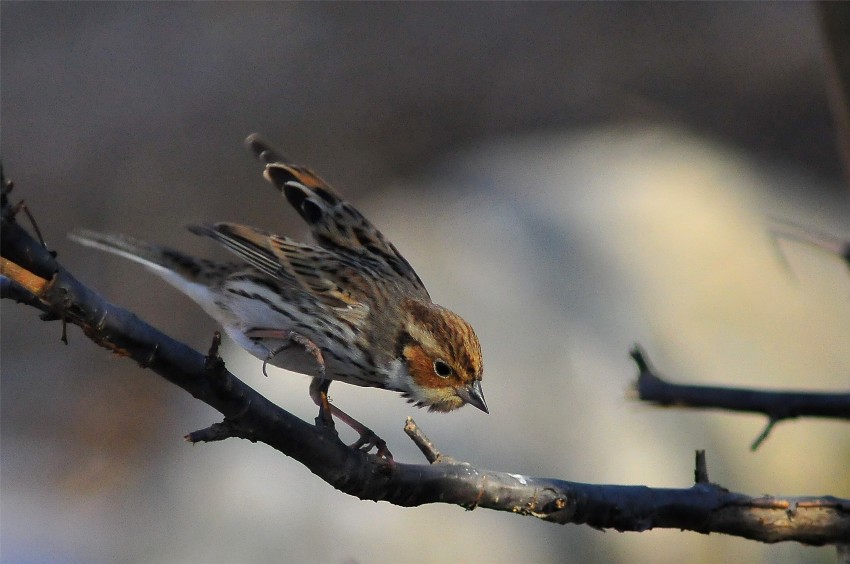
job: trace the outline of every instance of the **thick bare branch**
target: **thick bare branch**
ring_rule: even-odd
[[[642,350],[637,346],[630,352],[639,369],[636,387],[640,400],[666,407],[709,408],[766,414],[769,419],[767,426],[752,445],[752,450],[756,449],[767,436],[774,425],[782,420],[800,417],[814,417],[844,419],[850,420],[850,393],[840,392],[831,393],[794,391],[763,391],[743,388],[674,384],[659,377],[651,367]]]
[[[621,531],[644,531],[655,528],[673,528],[706,533],[717,532],[768,542],[793,540],[814,545],[836,543],[850,537],[850,501],[831,497],[750,497],[707,482],[708,473],[703,460],[696,473],[698,483],[689,488],[653,488],[642,486],[597,485],[538,478],[482,469],[444,457],[411,420],[407,431],[433,463],[421,465],[392,462],[345,446],[333,431],[307,423],[278,407],[230,373],[217,355],[217,339],[206,356],[172,339],[129,312],[111,304],[79,282],[17,224],[4,199],[0,253],[19,268],[3,270],[11,280],[9,297],[19,298],[21,285],[13,286],[22,270],[45,281],[36,297],[40,305],[67,322],[81,327],[91,340],[150,369],[222,413],[224,421],[186,436],[189,441],[218,441],[232,436],[265,443],[300,462],[338,490],[362,499],[386,501],[400,506],[416,506],[429,503],[450,503],[470,509],[481,507],[532,516],[552,522],[582,524]]]

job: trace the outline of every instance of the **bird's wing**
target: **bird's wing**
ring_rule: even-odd
[[[319,303],[330,307],[346,309],[363,309],[371,304],[369,297],[376,290],[365,285],[370,276],[360,266],[347,257],[341,256],[330,250],[301,243],[251,227],[229,223],[219,223],[213,225],[188,227],[192,232],[216,240],[253,267],[278,281],[284,289],[306,292]]]
[[[248,145],[258,158],[266,164],[265,177],[282,192],[288,201],[309,225],[313,236],[318,245],[341,256],[351,257],[355,261],[372,269],[381,277],[389,277],[408,286],[408,292],[429,300],[428,294],[421,280],[408,262],[374,225],[351,204],[345,200],[323,180],[307,168],[289,163],[287,159],[275,151],[257,135],[252,135],[247,140]]]

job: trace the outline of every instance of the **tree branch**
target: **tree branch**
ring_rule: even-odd
[[[845,2],[830,2],[821,0],[818,4],[818,10],[825,43],[825,64],[827,92],[836,126],[836,142],[838,155],[843,165],[845,180],[850,189],[850,35],[847,31],[850,27],[850,6]]]
[[[673,528],[705,533],[718,532],[771,543],[791,540],[813,545],[838,543],[850,537],[850,501],[833,497],[752,497],[709,483],[705,461],[697,462],[696,484],[689,488],[651,488],[643,486],[596,485],[532,477],[482,469],[443,456],[410,419],[405,428],[432,464],[420,465],[388,461],[345,446],[331,430],[306,423],[274,404],[230,373],[218,356],[218,336],[206,356],[174,340],[127,311],[107,302],[64,269],[49,251],[20,227],[8,202],[8,191],[4,189],[0,254],[6,261],[2,262],[3,296],[31,305],[36,304],[59,319],[81,327],[87,337],[116,354],[135,360],[219,411],[224,421],[186,436],[190,442],[223,440],[232,436],[267,444],[301,463],[338,490],[362,499],[386,501],[401,506],[415,506],[431,503],[449,503],[472,509],[479,507],[533,516],[550,522],[583,524],[622,531],[644,531],[656,528]],[[24,297],[22,288],[38,288],[37,293]]]
[[[708,408],[760,413],[767,415],[769,419],[767,426],[750,447],[753,450],[757,449],[778,421],[799,417],[814,417],[844,419],[850,420],[850,393],[832,393],[789,391],[762,391],[743,388],[673,384],[659,377],[650,366],[645,353],[636,345],[630,353],[638,367],[639,371],[636,387],[639,399],[665,407]]]
[[[770,231],[773,239],[786,239],[799,242],[821,250],[838,257],[850,268],[850,241],[808,228],[803,227],[788,221],[776,220],[771,222]]]

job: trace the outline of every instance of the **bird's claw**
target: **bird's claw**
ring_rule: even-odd
[[[387,446],[386,442],[373,432],[371,429],[365,428],[361,433],[357,441],[349,446],[354,449],[361,450],[368,453],[374,448],[376,449],[376,456],[383,458],[390,462],[393,462],[393,457]]]
[[[317,427],[325,429],[332,433],[336,436],[338,436],[338,431],[336,430],[332,415],[330,410],[325,410],[320,408],[319,413],[315,419],[315,424]]]

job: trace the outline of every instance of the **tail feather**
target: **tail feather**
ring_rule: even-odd
[[[230,269],[231,265],[226,265],[207,260],[195,258],[176,250],[120,234],[103,233],[87,230],[77,230],[68,235],[70,239],[83,245],[118,255],[143,265],[173,283],[174,274],[188,282],[209,286],[221,279]]]

